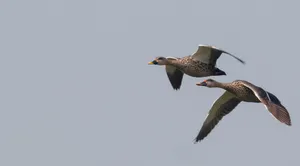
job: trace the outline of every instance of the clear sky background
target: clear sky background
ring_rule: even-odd
[[[177,166],[214,166],[219,165],[242,166],[265,165],[280,166],[284,165],[298,166],[300,161],[299,152],[299,76],[299,29],[300,3],[296,1],[256,0],[249,1],[235,0],[212,0],[208,1],[198,0],[173,1],[169,0],[110,0],[103,1],[81,0],[0,0],[0,76],[1,80],[0,93],[0,157],[0,165],[7,166],[115,166],[119,165],[138,166],[168,165]],[[146,65],[157,56],[170,56],[181,57],[191,54],[197,50],[198,44],[208,44],[217,46],[245,60],[247,64],[243,65],[229,56],[222,55],[217,65],[229,75],[213,78],[219,81],[230,82],[236,79],[245,79],[275,94],[289,110],[292,120],[292,127],[288,127],[274,119],[262,104],[241,103],[230,115],[226,116],[206,139],[197,144],[193,143],[212,104],[224,91],[220,89],[210,89],[203,87],[198,87],[194,84],[207,78],[184,77],[181,91],[174,91],[171,87],[163,67]]]

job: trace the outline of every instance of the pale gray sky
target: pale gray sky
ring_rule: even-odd
[[[151,0],[146,1],[130,0],[125,1],[59,0],[1,0],[0,5],[0,56],[0,75],[1,79],[0,98],[0,132],[0,166],[83,166],[113,166],[117,165],[140,166],[166,165],[179,166],[183,165],[194,166],[202,165],[209,166],[221,165],[240,166],[266,165],[279,166],[285,165],[298,166],[300,161],[299,154],[299,111],[298,107],[300,78],[297,67],[299,59],[299,2],[295,1],[263,0],[242,1],[238,0],[214,0],[210,1],[196,0],[191,1]],[[213,102],[222,94],[223,90],[198,87],[194,84],[206,78],[193,78],[185,76],[181,90],[176,92],[171,87],[163,67],[146,65],[156,56],[186,56],[196,51],[198,44],[210,44],[221,48],[245,60],[247,64],[243,65],[229,56],[223,55],[217,65],[229,75],[220,77],[211,77],[219,81],[230,82],[236,79],[245,79],[275,94],[289,110],[292,119],[293,127],[288,127],[275,120],[261,104],[242,103],[230,115],[226,116],[205,140],[197,144],[193,142]]]

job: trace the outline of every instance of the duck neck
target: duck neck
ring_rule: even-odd
[[[230,88],[230,84],[226,83],[215,82],[215,87],[221,88],[225,90],[231,89]]]
[[[168,59],[167,62],[166,66],[167,65],[169,65],[179,68],[179,69],[182,68],[183,65],[178,61],[174,59]]]
[[[231,83],[222,83],[221,87],[222,85],[221,89],[222,87],[223,89],[232,93],[234,93],[234,89],[235,89],[232,85]]]

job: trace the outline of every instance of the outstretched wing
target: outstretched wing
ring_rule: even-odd
[[[167,75],[172,86],[174,90],[179,90],[181,86],[184,73],[175,67],[170,65],[166,65],[165,67]],[[177,60],[178,58],[171,57],[167,57],[168,60]]]
[[[202,140],[203,139],[210,133],[223,117],[232,111],[241,101],[238,99],[237,99],[235,95],[227,91],[215,101],[206,118],[199,133],[198,134],[195,140],[195,143]]]
[[[276,96],[271,93],[266,91],[260,87],[258,87],[246,81],[241,81],[242,84],[252,90],[257,98],[264,104],[267,109],[276,119],[285,124],[291,126],[291,121],[289,113],[286,108],[282,105],[280,101]]]
[[[242,63],[245,64],[245,62],[239,58],[225,51],[220,49],[213,46],[205,45],[200,45],[199,44],[198,49],[192,56],[194,59],[200,61],[204,63],[213,65],[214,67],[216,64],[216,62],[222,53],[225,53],[233,57]]]

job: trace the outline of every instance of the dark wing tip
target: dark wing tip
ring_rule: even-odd
[[[230,53],[223,50],[221,50],[222,52],[227,54],[233,57],[243,64],[245,64],[247,63],[243,60],[237,57]]]
[[[177,91],[180,90],[181,85],[181,81],[183,80],[180,80],[176,79],[178,80],[174,79],[170,79],[170,82],[172,86],[173,90]]]
[[[218,122],[220,120],[215,120],[214,123],[210,124],[210,127],[206,126],[201,128],[201,129],[197,136],[194,140],[194,142],[195,144],[201,141],[206,137],[207,137],[210,132],[211,132]]]
[[[278,106],[279,108],[278,107],[279,111],[277,112],[281,112],[279,114],[278,120],[282,122],[283,123],[284,123],[289,126],[293,125],[292,124],[290,116],[287,110],[282,107]]]
[[[241,62],[241,63],[245,65],[246,63],[246,62],[238,58],[237,60]]]
[[[284,106],[274,103],[270,101],[268,101],[267,104],[268,109],[273,116],[279,121],[289,126],[293,125],[292,124],[291,119],[289,113]]]
[[[178,87],[172,85],[173,89],[177,91],[178,90],[180,90],[180,86]]]
[[[196,137],[193,141],[194,144],[196,144],[200,142],[200,139],[199,141]]]
[[[168,77],[173,89],[177,91],[178,90],[180,89],[182,83],[183,73],[179,70],[177,69],[173,72],[175,73],[169,73],[167,72]]]
[[[289,126],[292,126],[292,124],[290,120],[283,122],[285,124]]]
[[[197,136],[194,140],[194,144],[196,144],[203,140],[205,138],[203,137],[199,137]]]

